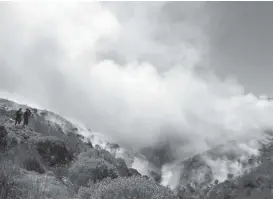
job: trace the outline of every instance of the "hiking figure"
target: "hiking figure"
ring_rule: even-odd
[[[16,110],[15,122],[15,126],[17,123],[20,124],[22,120],[22,116],[23,112],[22,114],[22,108],[20,108],[17,112]]]
[[[29,111],[28,107],[24,113],[23,118],[24,116],[23,128],[26,124],[28,127],[28,122],[29,118],[32,114],[30,110]]]

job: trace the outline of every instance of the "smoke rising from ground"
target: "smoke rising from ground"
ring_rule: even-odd
[[[178,41],[165,40],[161,42],[159,38],[166,36],[170,38],[176,34],[176,30],[160,29],[160,21],[155,20],[161,17],[163,5],[150,3],[144,8],[140,3],[134,8],[124,4],[118,5],[95,3],[83,3],[79,4],[71,3],[62,4],[44,3],[1,3],[0,5],[0,75],[0,90],[22,96],[44,107],[55,111],[63,115],[83,122],[93,130],[102,132],[113,138],[123,146],[135,148],[153,147],[159,143],[164,146],[168,145],[174,159],[181,159],[234,139],[248,140],[260,136],[265,129],[273,127],[272,118],[273,106],[269,102],[259,100],[256,95],[244,93],[244,88],[232,77],[226,80],[219,79],[209,67],[207,56],[209,52],[208,36],[203,29],[209,19],[202,16],[202,11],[202,3],[196,4],[185,4],[185,21],[183,25],[183,38]],[[190,14],[187,9],[195,12],[197,19]],[[128,12],[124,11],[121,6],[128,6]],[[169,162],[162,161],[161,166]],[[155,31],[159,32],[156,36]]]

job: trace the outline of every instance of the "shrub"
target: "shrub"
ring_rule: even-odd
[[[72,132],[68,132],[64,138],[65,144],[66,142],[67,149],[69,152],[69,153],[77,155],[81,152],[85,150],[85,145],[80,139],[78,135]]]
[[[137,170],[133,168],[130,168],[128,169],[129,173],[128,172],[129,177],[130,177],[134,175],[138,176],[142,176],[141,175]]]
[[[20,198],[33,199],[43,198],[52,199],[66,199],[70,198],[71,194],[66,186],[57,180],[54,176],[50,175],[37,175],[36,173],[32,172],[25,172],[24,175],[23,175],[15,180],[16,186],[19,191],[20,189],[20,193],[16,195],[20,195]]]
[[[4,126],[0,126],[0,151],[2,151],[6,148],[7,144],[7,139],[6,138],[8,133],[7,132]]]
[[[69,168],[68,173],[68,177],[75,186],[86,186],[89,180],[90,181],[95,182],[103,179],[107,177],[116,178],[117,174],[113,166],[107,162],[102,159],[93,159],[86,157],[81,157]]]
[[[24,144],[19,144],[12,148],[8,151],[5,154],[5,159],[13,162],[13,164],[17,166],[25,169],[29,171],[34,171],[41,174],[45,172],[45,167],[41,158],[35,147],[30,144],[26,143],[22,143]]]
[[[0,197],[1,199],[5,199],[10,198],[10,194],[12,191],[14,183],[12,178],[7,174],[6,173],[2,168],[0,171]]]
[[[97,158],[99,158],[103,159],[109,163],[113,165],[116,165],[117,164],[117,160],[111,153],[106,150],[100,148],[94,149],[96,148],[90,148],[92,149],[88,149],[87,151],[80,154],[79,157]]]
[[[15,199],[17,188],[16,190],[15,179],[18,177],[19,173],[19,168],[15,167],[14,166],[12,163],[5,161],[0,160],[3,161],[0,164],[0,198],[3,199]]]
[[[80,153],[78,157],[79,158],[96,158],[94,159],[99,158],[102,156],[100,156],[100,152],[97,150],[92,148],[90,149],[89,149],[85,152]]]
[[[58,179],[62,181],[63,181],[63,178],[66,178],[68,175],[68,167],[66,166],[57,166],[53,168],[52,167],[52,171],[56,177]]]
[[[20,199],[24,198],[27,199],[36,199],[40,198],[55,199],[55,198],[62,199],[68,199],[73,194],[73,190],[69,190],[66,186],[57,180],[54,176],[46,175],[38,175],[37,173],[24,170],[14,165],[12,161],[2,161],[0,164],[0,199]],[[68,191],[72,191],[71,193]]]
[[[130,176],[130,174],[137,174],[135,173],[137,172],[131,173],[130,172],[128,168],[124,159],[120,158],[115,158],[111,153],[106,150],[100,148],[96,149],[92,148],[93,149],[89,149],[85,152],[84,152],[79,155],[79,158],[86,158],[101,159],[105,160],[107,162],[115,167],[116,167],[119,176],[126,177]]]
[[[88,188],[81,188],[78,193],[78,198],[81,199],[177,199],[174,193],[168,188],[162,186],[151,180],[147,180],[143,177],[137,176],[126,178],[120,177],[113,180],[108,178],[98,183],[93,184]]]
[[[34,157],[29,157],[25,159],[22,164],[23,168],[24,168],[29,171],[34,171],[41,174],[44,173],[45,173],[45,169],[38,159]]]
[[[36,144],[36,148],[39,153],[45,162],[50,166],[63,165],[69,163],[72,159],[73,155],[69,153],[64,142],[64,141],[52,136],[44,136],[46,137],[41,137],[36,140],[35,139]]]

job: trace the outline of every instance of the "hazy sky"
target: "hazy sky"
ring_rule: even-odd
[[[273,95],[273,91],[272,87],[273,83],[273,35],[273,24],[271,19],[273,18],[273,2],[222,2],[220,3],[210,3],[209,6],[214,20],[211,22],[209,34],[211,50],[210,54],[211,58],[211,64],[215,69],[217,73],[223,77],[227,75],[234,75],[244,86],[247,92],[252,92],[258,94],[264,94]]]
[[[0,2],[0,91],[7,92],[22,96],[35,103],[81,121],[94,130],[107,133],[124,144],[137,147],[150,145],[159,140],[169,140],[173,147],[182,147],[185,153],[193,153],[207,149],[222,141],[246,135],[256,136],[255,132],[260,132],[265,128],[272,127],[272,105],[258,100],[260,94],[272,95],[272,55],[273,15],[272,2],[265,3],[261,2],[217,2],[151,2],[65,3],[20,3]]]
[[[148,60],[160,68],[168,68],[172,62],[180,62],[183,56],[183,49],[182,45],[186,43],[191,43],[200,50],[207,50],[206,64],[215,71],[219,77],[224,78],[228,76],[234,76],[244,86],[246,92],[251,92],[258,95],[264,94],[273,95],[273,91],[272,87],[273,83],[273,25],[272,21],[273,17],[273,2],[176,2],[160,3],[126,3],[112,4],[117,15],[122,20],[127,21],[129,17],[133,18],[133,12],[139,18],[144,17],[149,20],[149,25],[145,26],[145,22],[140,19],[131,19],[141,27],[137,32],[148,32],[152,40],[168,48],[169,53],[159,59],[157,55],[157,49],[144,48],[136,55],[139,59]],[[124,52],[116,45],[114,50],[104,49],[104,53],[100,54],[103,58],[107,57],[116,59],[121,62]]]

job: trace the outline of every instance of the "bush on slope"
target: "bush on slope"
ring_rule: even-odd
[[[44,160],[44,161],[48,163],[49,166],[62,165],[69,163],[72,159],[73,158],[73,154],[70,154],[68,150],[64,141],[57,138],[58,137],[50,136],[46,136],[42,137],[39,137],[33,140],[36,146],[36,148],[40,155]]]
[[[95,159],[102,159],[104,160],[115,167],[117,169],[118,175],[122,177],[126,177],[134,175],[140,175],[139,173],[134,171],[133,169],[129,169],[126,164],[125,162],[126,161],[121,158],[116,158],[108,151],[103,149],[97,148],[98,149],[91,148],[93,149],[88,149],[87,151],[82,153],[78,156],[79,158],[79,159],[83,157]]]
[[[77,198],[80,199],[177,199],[173,192],[168,188],[162,186],[151,180],[147,180],[146,178],[138,176],[135,176],[127,178],[120,177],[115,179],[111,179],[107,178],[100,182],[95,184],[91,184],[89,188],[83,187],[79,190]]]
[[[13,193],[17,190],[15,190],[16,188],[14,180],[19,174],[19,169],[13,166],[13,164],[9,162],[3,162],[3,160],[1,156],[0,158],[0,195],[0,199],[12,199],[13,197]]]
[[[86,157],[82,157],[77,160],[68,170],[68,177],[71,182],[72,182],[76,189],[79,187],[83,186],[87,186],[88,182],[90,181],[92,182],[96,182],[108,177],[114,178],[118,177],[118,176],[113,165],[109,164],[109,163],[102,159],[91,159]]]
[[[68,187],[56,179],[54,175],[48,173],[41,175],[35,172],[25,170],[20,168],[15,165],[10,161],[2,161],[0,164],[0,199],[23,199],[21,198],[30,199],[35,199],[42,198],[53,199],[57,198],[62,199],[68,199],[73,197],[74,193],[69,190]]]

